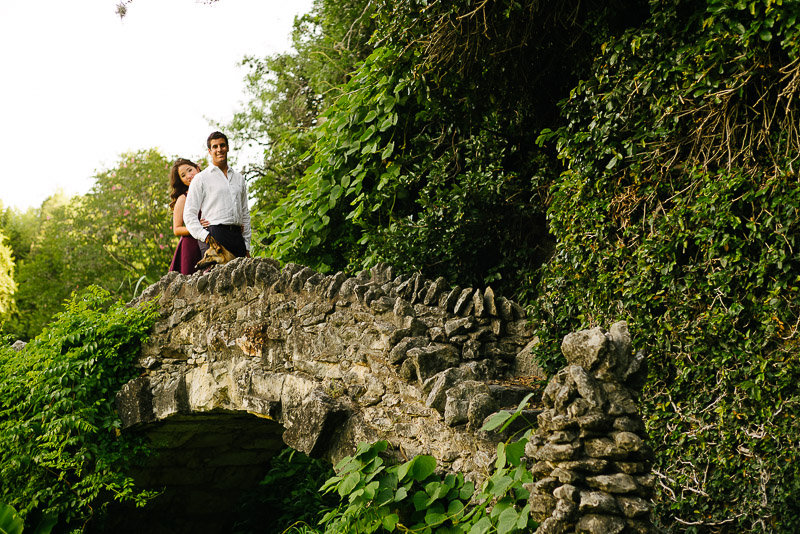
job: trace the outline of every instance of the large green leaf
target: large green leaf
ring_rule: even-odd
[[[4,503],[0,503],[0,534],[22,534],[24,524],[22,519],[17,514],[16,510],[11,506]]]

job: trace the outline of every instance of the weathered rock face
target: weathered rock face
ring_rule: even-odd
[[[538,533],[589,533],[652,532],[650,499],[655,480],[650,471],[651,450],[645,442],[646,435],[635,402],[647,371],[642,353],[633,354],[631,340],[624,322],[613,324],[609,332],[599,328],[569,334],[563,341],[561,350],[570,365],[555,375],[545,389],[542,400],[545,408],[538,418],[538,428],[526,449],[527,455],[536,461],[532,469],[536,482],[532,485],[530,503],[535,519],[541,522]]]
[[[391,268],[383,265],[350,279],[341,273],[325,276],[293,263],[280,270],[274,260],[241,258],[208,272],[186,277],[173,272],[145,291],[138,301],[157,299],[161,315],[138,361],[143,375],[125,385],[117,397],[117,409],[126,432],[159,430],[155,446],[179,464],[188,445],[203,439],[204,427],[196,425],[193,437],[176,431],[171,442],[172,420],[185,425],[192,417],[205,418],[208,433],[224,414],[251,414],[252,425],[264,425],[266,435],[281,428],[284,443],[313,456],[334,460],[354,452],[359,441],[389,440],[399,457],[431,453],[443,468],[461,472],[480,479],[488,470],[499,438],[476,431],[487,416],[502,407],[515,406],[529,389],[498,383],[514,372],[517,357],[528,359],[531,337],[521,308],[491,291],[445,287],[444,279],[429,281],[419,275],[395,276]],[[278,446],[259,456],[215,448],[211,456],[253,457],[252,472],[263,473],[263,466]],[[197,466],[214,462],[197,447],[183,458]],[[171,485],[143,470],[140,479]]]

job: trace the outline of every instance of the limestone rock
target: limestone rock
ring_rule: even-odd
[[[589,486],[593,488],[602,490],[610,493],[621,494],[634,492],[639,488],[632,477],[624,473],[616,473],[611,475],[600,475],[587,477],[586,481]]]
[[[588,534],[618,534],[623,531],[626,525],[625,521],[621,518],[617,516],[589,514],[583,516],[578,522],[575,529],[575,533]]]
[[[580,493],[580,500],[579,509],[582,513],[601,514],[609,513],[614,514],[620,513],[614,496],[609,493],[601,491],[584,491]]]
[[[300,409],[292,412],[289,417],[289,428],[284,432],[283,437],[284,442],[295,449],[303,452],[310,457],[319,457],[326,449],[334,430],[347,418],[348,410],[322,392],[316,391],[302,405]]]

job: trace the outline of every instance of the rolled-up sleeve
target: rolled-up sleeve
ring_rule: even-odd
[[[243,236],[246,248],[248,252],[251,251],[251,222],[248,203],[247,183],[242,177],[242,211],[241,209],[242,216]]]
[[[184,224],[194,238],[204,242],[209,233],[202,225],[199,219],[199,215],[204,195],[203,181],[195,178],[192,182],[189,188],[183,214]]]

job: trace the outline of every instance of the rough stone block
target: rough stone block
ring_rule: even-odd
[[[476,380],[478,377],[472,367],[464,366],[447,369],[428,379],[423,383],[422,388],[423,393],[427,395],[426,400],[426,405],[437,410],[440,413],[444,414],[446,399],[446,392],[459,382]]]
[[[626,523],[623,519],[617,516],[589,514],[582,517],[578,522],[575,529],[575,533],[586,534],[618,534],[624,530]]]
[[[638,491],[638,487],[632,476],[622,473],[616,473],[609,475],[600,475],[588,477],[586,479],[587,484],[592,488],[616,494],[623,494]]]
[[[483,317],[485,314],[484,293],[480,289],[476,289],[472,297],[473,308],[473,312],[475,317]]]
[[[493,317],[498,315],[498,310],[496,304],[494,292],[491,287],[487,287],[484,292],[484,307],[486,314]]]
[[[389,362],[396,365],[401,363],[407,358],[409,350],[417,348],[428,346],[428,340],[423,337],[405,337],[396,345],[390,350],[388,357]]]
[[[601,408],[605,400],[603,391],[598,382],[581,367],[576,365],[571,365],[566,368],[569,376],[575,384],[579,394],[587,401],[592,408]]]
[[[606,360],[609,350],[612,349],[612,341],[602,328],[598,327],[568,334],[563,339],[561,347],[562,353],[570,364],[579,366],[590,372],[594,371],[597,368]]]
[[[539,494],[552,494],[561,485],[559,481],[554,477],[547,477],[535,482],[533,485],[533,491]]]
[[[624,516],[630,518],[640,518],[648,515],[651,510],[651,505],[646,501],[638,497],[624,496],[617,496],[616,501]]]
[[[551,515],[555,508],[557,501],[552,495],[535,493],[532,492],[529,498],[530,510],[533,518],[537,521],[542,521]]]
[[[423,305],[429,306],[436,305],[441,294],[446,290],[446,281],[443,277],[439,277],[431,284],[426,293],[423,300]]]
[[[444,327],[445,333],[448,338],[452,336],[463,334],[469,331],[474,327],[475,323],[474,319],[471,317],[466,317],[462,318],[458,318],[452,319],[446,322]]]
[[[600,514],[605,514],[607,513],[616,514],[620,513],[614,496],[609,493],[601,491],[582,491],[580,494],[580,500],[579,509],[581,513]]]
[[[561,500],[565,500],[573,502],[579,502],[580,497],[580,493],[577,487],[568,483],[566,483],[561,486],[557,488],[553,491],[553,496],[557,499]]]
[[[535,459],[539,460],[552,461],[569,460],[574,459],[579,449],[579,447],[574,444],[570,443],[563,444],[547,443],[536,452]]]
[[[290,423],[288,428],[283,434],[283,442],[295,449],[303,452],[308,456],[316,458],[324,455],[336,428],[340,427],[347,418],[349,414],[348,410],[320,391],[315,391],[303,403],[300,409],[294,410],[286,416]]]
[[[596,474],[604,472],[609,467],[609,462],[601,459],[580,459],[578,460],[562,462],[561,461],[560,466],[566,469],[587,473],[591,473]]]
[[[414,317],[416,314],[413,306],[409,302],[402,298],[398,297],[394,303],[393,312],[396,316],[405,317]]]
[[[612,434],[617,447],[627,452],[637,452],[642,449],[644,444],[642,439],[634,433],[630,432],[617,432]]]
[[[446,395],[444,415],[445,423],[450,426],[454,426],[469,422],[471,404],[474,400],[479,398],[478,403],[483,404],[485,401],[485,397],[491,398],[488,387],[485,383],[476,381],[463,381],[447,391]]]
[[[422,382],[439,372],[450,367],[457,366],[460,362],[459,354],[457,349],[451,345],[445,344],[433,344],[427,346],[408,350],[407,356],[415,365],[418,379]]]
[[[467,288],[462,290],[455,303],[453,311],[456,315],[466,315],[468,307],[473,304],[471,299],[473,291],[473,288]]]
[[[115,398],[115,408],[122,422],[122,427],[127,428],[139,423],[146,423],[154,420],[153,405],[153,398],[149,380],[143,377],[139,377],[125,384],[117,394]]]
[[[569,470],[562,467],[557,467],[551,472],[551,476],[556,478],[563,484],[572,484],[577,483],[583,478],[574,471]]]
[[[643,462],[614,462],[614,466],[620,471],[624,473],[632,475],[637,474],[642,474],[647,472],[648,470],[647,464]]]

